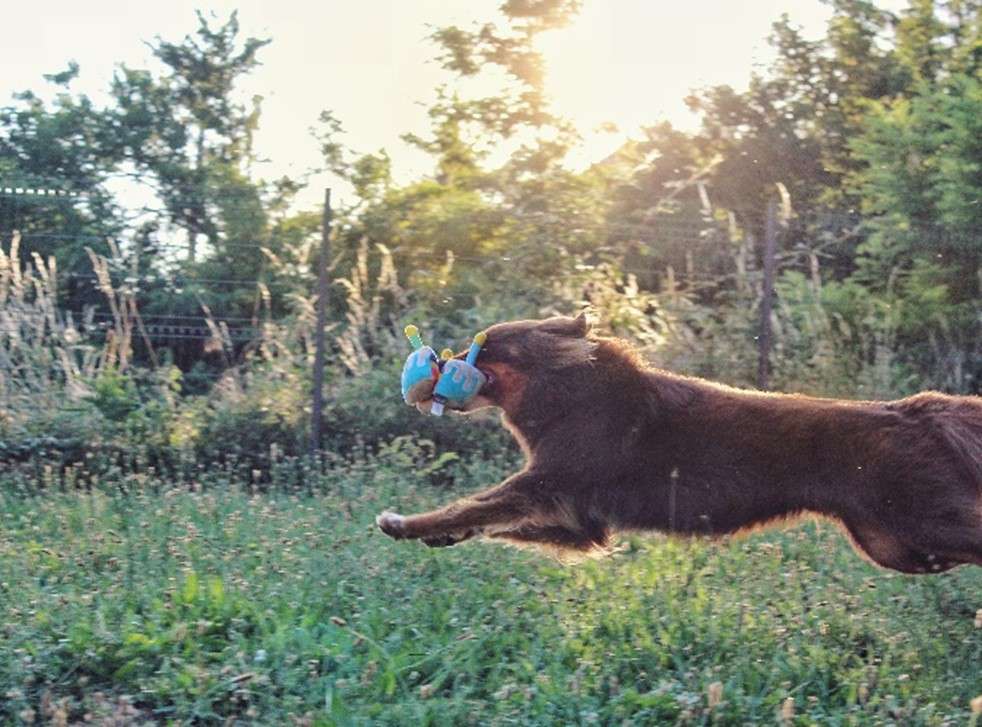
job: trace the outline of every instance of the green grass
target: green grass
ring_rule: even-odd
[[[232,718],[247,723],[450,725],[529,724],[736,724],[781,722],[797,724],[970,724],[970,700],[982,693],[982,630],[974,623],[982,602],[982,569],[964,568],[938,577],[905,577],[875,569],[856,558],[836,529],[824,523],[722,544],[632,538],[617,556],[572,567],[485,541],[434,551],[415,543],[392,542],[374,530],[372,517],[384,507],[411,512],[452,497],[410,472],[396,456],[375,464],[355,463],[323,477],[314,493],[255,494],[219,473],[203,476],[199,491],[164,488],[151,477],[108,482],[91,492],[29,494],[0,474],[0,723],[75,721],[83,718],[213,723]],[[490,480],[500,465],[472,466],[466,481]]]

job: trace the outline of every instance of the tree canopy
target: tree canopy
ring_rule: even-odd
[[[323,166],[351,185],[355,197],[339,212],[332,272],[345,280],[363,264],[371,274],[391,254],[402,298],[387,301],[391,314],[412,305],[452,324],[477,319],[479,309],[523,316],[609,298],[598,289],[646,297],[648,322],[676,317],[705,348],[723,342],[733,352],[752,349],[751,314],[759,303],[763,227],[767,204],[784,190],[792,208],[779,244],[779,316],[791,372],[815,367],[828,349],[855,374],[888,349],[891,387],[901,390],[922,385],[978,392],[982,366],[980,235],[982,184],[982,4],[966,0],[913,0],[897,14],[870,0],[828,0],[834,12],[823,36],[810,39],[785,16],[775,20],[770,39],[776,58],[742,90],[723,86],[696,90],[686,101],[702,122],[692,133],[653,120],[642,136],[582,172],[570,168],[567,154],[581,142],[574,127],[549,107],[546,67],[536,39],[572,21],[581,5],[574,0],[507,0],[485,23],[432,28],[429,39],[446,77],[429,102],[430,130],[403,138],[433,157],[432,173],[408,183],[395,183],[386,150],[363,154],[345,147],[343,123],[328,109],[314,125],[323,150]],[[140,308],[151,315],[199,315],[202,304],[218,316],[249,318],[289,315],[309,292],[320,213],[295,209],[293,201],[304,180],[264,180],[254,174],[253,134],[261,122],[261,98],[242,103],[237,84],[256,68],[270,39],[242,38],[236,13],[222,20],[198,14],[195,32],[180,40],[153,39],[154,71],[119,64],[104,109],[72,91],[77,65],[44,77],[59,90],[51,104],[29,90],[16,94],[0,114],[0,227],[5,235],[19,229],[30,249],[57,257],[64,273],[82,274],[88,263],[87,249],[108,238],[121,241],[121,255],[139,256]],[[131,180],[149,190],[155,202],[133,215],[118,200],[118,180]],[[66,284],[62,303],[73,310],[94,303],[93,290]],[[496,92],[468,95],[468,80],[484,76],[500,81]],[[704,350],[698,372],[718,375],[720,364]],[[331,314],[343,323],[347,305],[336,295]],[[13,194],[14,188],[63,191],[50,195]],[[797,330],[816,315],[823,321],[821,329]],[[196,363],[193,351],[178,357],[184,366]],[[194,286],[194,280],[227,282]]]

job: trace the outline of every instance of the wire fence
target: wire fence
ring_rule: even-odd
[[[70,250],[75,264],[66,270],[57,267],[56,288],[66,303],[84,302],[83,306],[60,305],[68,327],[85,340],[99,341],[106,352],[122,334],[135,353],[143,349],[150,369],[156,367],[160,350],[170,349],[170,360],[182,369],[181,380],[205,386],[236,372],[242,351],[260,342],[272,321],[271,310],[254,309],[253,316],[240,314],[245,292],[256,301],[268,297],[261,288],[279,283],[307,289],[316,301],[319,322],[313,336],[316,349],[314,410],[322,409],[325,356],[325,314],[327,270],[323,246],[320,260],[322,284],[314,291],[314,279],[285,281],[263,272],[266,252],[308,254],[313,239],[282,238],[219,240],[214,244],[198,243],[203,254],[194,265],[190,241],[183,244],[155,235],[130,235],[127,240],[110,231],[68,230],[63,228],[80,220],[70,212],[84,209],[95,196],[84,191],[59,188],[55,179],[43,184],[15,184],[0,178],[0,250],[10,250],[16,238],[21,257],[38,253],[46,260],[53,252]],[[240,268],[243,261],[258,272],[248,277],[207,275],[201,271],[222,262]],[[320,447],[319,414],[312,418],[311,454]],[[0,332],[11,336],[32,335],[16,326],[0,321]],[[91,273],[79,266],[88,265],[86,247],[97,253],[103,264],[92,262]],[[50,216],[61,227],[43,226],[46,214],[37,207],[53,210]],[[151,371],[130,367],[130,375],[143,376]],[[322,243],[326,243],[326,230],[321,230]]]
[[[704,216],[656,214],[640,220],[605,222],[599,226],[578,228],[565,220],[553,220],[570,238],[579,235],[600,241],[629,239],[648,247],[669,238],[675,246],[694,248],[699,245],[719,246],[733,237],[732,222]],[[261,283],[272,283],[258,278],[219,277],[193,274],[183,271],[133,271],[122,267],[108,271],[114,284],[140,290],[153,288],[158,299],[170,290],[176,304],[181,293],[189,291],[222,295],[236,288],[252,288]],[[0,209],[0,241],[10,241],[18,218],[17,204],[76,204],[93,196],[89,191],[59,187],[53,178],[38,178],[17,183],[0,179],[0,197],[14,201],[13,209]],[[211,336],[205,322],[209,315],[140,314],[146,323],[144,337],[163,340],[176,338],[208,340]],[[451,251],[429,251],[413,250],[409,253],[414,261],[432,260],[435,265],[452,262],[478,268],[520,265],[539,250],[485,254],[461,254]],[[52,243],[87,243],[91,246],[110,246],[111,236],[83,232],[26,229],[18,231],[21,245],[28,249],[50,247]],[[245,251],[261,254],[263,250],[276,250],[296,242],[292,240],[222,240],[213,248],[234,257]],[[189,244],[176,244],[170,241],[139,239],[116,245],[152,255],[173,254],[175,262],[188,253]],[[237,338],[246,339],[250,331],[259,333],[255,318],[230,315],[217,311],[211,317],[214,322],[229,325]],[[825,229],[834,235],[859,225],[859,216],[828,216],[808,221],[812,229]],[[652,276],[654,269],[653,261],[620,257],[615,263],[619,272],[639,276]],[[61,280],[98,287],[101,282],[96,274],[69,270],[61,274]],[[442,298],[448,303],[470,297],[469,293],[447,291]],[[580,268],[612,261],[599,254]],[[111,320],[110,311],[97,311],[96,320]],[[791,250],[779,252],[779,260],[800,254]]]
[[[276,284],[272,276],[229,277],[200,274],[185,265],[191,246],[153,236],[133,236],[127,240],[98,232],[36,229],[37,215],[31,215],[31,225],[19,224],[24,216],[18,205],[81,205],[93,198],[92,192],[42,184],[15,183],[0,179],[0,242],[8,243],[17,228],[20,243],[26,252],[66,247],[73,243],[102,251],[123,250],[137,257],[137,265],[115,259],[103,272],[114,289],[124,289],[133,294],[152,294],[157,307],[150,312],[140,311],[140,328],[134,340],[166,346],[213,341],[219,335],[236,347],[257,339],[264,329],[258,315],[245,316],[217,308],[205,311],[199,296],[207,296],[213,302],[233,293]],[[765,224],[759,232],[738,228],[733,219],[690,211],[684,214],[658,211],[629,220],[595,222],[578,226],[576,220],[543,217],[532,221],[545,229],[554,226],[567,238],[591,241],[595,251],[578,259],[576,267],[583,271],[610,263],[619,273],[641,277],[648,282],[660,274],[666,263],[649,255],[654,249],[673,248],[686,257],[682,264],[692,266],[691,256],[721,254],[731,260],[736,253],[748,256],[744,263],[764,278],[768,260],[772,263],[771,281],[761,280],[763,298],[773,297],[773,267],[803,259],[828,257],[837,245],[858,235],[864,220],[859,214],[824,213],[784,220],[778,233],[785,239],[782,246],[763,244]],[[406,253],[414,263],[430,260],[437,269],[450,262],[478,269],[518,269],[534,258],[537,265],[548,264],[541,248],[530,247],[525,250],[483,254],[461,254],[448,250],[392,250],[395,255]],[[262,256],[265,250],[280,253],[296,249],[297,240],[272,238],[221,240],[207,248],[217,260],[233,261],[244,256]],[[106,308],[69,309],[75,321],[84,322],[85,334],[107,336],[114,330],[116,313]],[[89,299],[96,300],[106,281],[97,274],[75,269],[59,272],[59,283],[90,287]],[[438,298],[447,305],[473,298],[472,292],[444,291]],[[218,379],[230,358],[217,356],[209,375]],[[698,291],[702,282],[685,269],[689,291]],[[314,299],[319,300],[327,291],[315,291],[312,273],[307,283]],[[635,243],[636,255],[624,255],[625,241]],[[187,310],[196,297],[200,314]],[[141,257],[160,264],[155,266],[140,265]],[[309,252],[315,241],[307,238],[302,242]],[[771,249],[767,260],[760,259],[764,249]],[[715,285],[719,275],[704,285]],[[569,264],[560,258],[555,264]]]

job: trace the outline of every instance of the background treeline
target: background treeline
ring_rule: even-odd
[[[765,212],[775,200],[781,210],[770,383],[774,388],[868,398],[900,395],[924,388],[978,394],[982,384],[982,1],[914,0],[898,15],[864,0],[829,0],[835,11],[823,38],[808,39],[785,17],[773,25],[774,63],[755,74],[747,91],[707,87],[686,100],[702,122],[693,134],[659,123],[585,171],[572,171],[564,161],[579,137],[548,105],[536,35],[566,24],[577,10],[576,0],[506,0],[483,27],[438,27],[430,36],[448,82],[434,91],[428,133],[403,138],[433,156],[433,174],[407,183],[395,180],[385,151],[362,155],[345,146],[342,122],[326,110],[314,126],[324,156],[315,171],[330,170],[354,191],[335,213],[331,244],[330,349],[323,447],[341,456],[411,432],[445,450],[499,451],[504,444],[494,429],[420,417],[400,403],[396,380],[406,348],[399,330],[412,320],[436,346],[462,346],[465,336],[498,320],[594,308],[605,330],[633,339],[657,365],[744,385],[755,381]],[[199,15],[197,31],[181,41],[154,40],[154,70],[118,66],[105,107],[71,90],[78,66],[47,76],[44,93],[20,92],[0,111],[0,456],[10,466],[37,467],[35,453],[52,453],[65,469],[96,459],[108,467],[154,466],[187,473],[214,459],[259,472],[303,454],[309,423],[314,296],[322,210],[296,211],[305,179],[260,179],[252,138],[261,121],[260,98],[243,104],[236,86],[260,61],[267,39],[242,38],[234,15],[219,21]],[[470,80],[487,74],[505,79],[495,96],[469,95]]]

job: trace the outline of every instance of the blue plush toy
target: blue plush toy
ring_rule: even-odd
[[[405,403],[412,405],[429,397],[440,375],[440,366],[436,355],[432,348],[423,344],[416,326],[408,325],[404,331],[414,350],[407,358],[403,368],[401,377],[402,393]]]
[[[465,360],[451,359],[444,362],[439,379],[433,393],[434,401],[430,411],[435,415],[441,415],[445,405],[458,410],[479,392],[488,379],[475,365],[478,354],[486,339],[486,334],[479,332],[474,338]]]
[[[465,360],[454,359],[449,349],[443,352],[442,361],[438,360],[431,348],[424,346],[415,326],[407,326],[405,332],[415,350],[408,358],[402,372],[402,391],[404,400],[409,404],[414,404],[432,396],[431,413],[439,417],[447,406],[453,409],[460,409],[486,385],[487,377],[474,364],[487,337],[483,332],[476,334]]]

